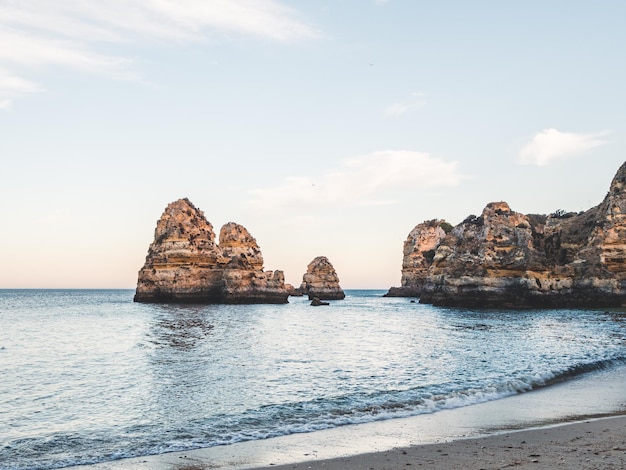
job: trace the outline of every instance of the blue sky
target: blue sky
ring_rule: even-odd
[[[414,225],[437,216],[455,224],[494,201],[506,200],[514,210],[526,213],[585,210],[601,201],[625,155],[626,63],[626,3],[619,1],[462,1],[374,0],[298,1],[258,0],[58,0],[0,0],[0,209],[2,213],[0,287],[134,287],[158,218],[168,203],[185,196],[203,210],[216,231],[230,220],[245,225],[262,248],[266,269],[284,269],[287,281],[298,285],[309,261],[322,254],[335,265],[344,288],[384,288],[399,284],[403,241]]]

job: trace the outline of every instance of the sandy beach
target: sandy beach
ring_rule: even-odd
[[[550,427],[539,428],[472,439],[462,439],[445,443],[416,446],[335,459],[313,461],[288,465],[262,467],[275,470],[298,469],[316,470],[397,469],[419,468],[438,469],[502,469],[506,468],[527,469],[626,469],[626,416],[617,416],[608,418],[591,420]]]
[[[418,468],[443,469],[551,468],[608,469],[626,468],[626,368],[620,367],[598,372],[540,390],[465,407],[405,418],[380,421],[210,448],[125,459],[93,465],[74,467],[86,470],[110,470],[133,469],[143,470],[274,469],[372,469],[376,470]]]
[[[80,467],[87,469],[138,469],[181,470],[238,469],[277,470],[297,469],[306,470],[382,470],[420,468],[429,469],[503,469],[507,468],[526,469],[626,469],[626,415],[617,415],[563,424],[490,435],[478,438],[465,438],[444,442],[395,448],[387,450],[327,459],[320,459],[277,465],[270,463],[257,467],[250,464],[251,455],[237,454],[228,458],[224,452],[198,451],[119,461],[108,464]],[[266,448],[262,444],[257,450],[262,454]],[[281,458],[278,453],[273,455],[277,460]]]

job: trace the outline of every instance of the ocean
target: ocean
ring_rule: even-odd
[[[306,298],[291,298],[287,305],[164,305],[132,303],[133,290],[0,290],[0,469],[49,469],[224,445],[356,424],[427,414],[502,399],[626,365],[626,314],[621,311],[591,310],[482,310],[437,308],[401,298],[383,298],[384,291],[347,291],[345,300],[314,308]]]

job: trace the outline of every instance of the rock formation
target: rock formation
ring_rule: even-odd
[[[136,293],[134,298],[135,302],[154,302],[158,303],[177,302],[212,303],[286,303],[288,295],[284,283],[284,274],[280,271],[263,271],[263,258],[256,241],[243,226],[229,222],[220,229],[219,244],[216,244],[212,225],[207,221],[203,213],[186,198],[170,203],[157,223],[154,239],[149,248],[145,264],[139,272]]]
[[[307,271],[303,276],[303,280],[301,285],[299,291],[308,296],[309,300],[316,298],[323,300],[340,300],[345,298],[345,295],[339,284],[339,279],[330,261],[325,256],[319,256],[309,263],[307,267]]]
[[[391,287],[385,297],[417,297],[420,295],[422,288],[430,267],[433,261],[435,252],[441,242],[446,237],[446,232],[451,230],[452,226],[443,220],[434,219],[417,225],[409,234],[404,244],[402,270],[401,287]]]
[[[285,283],[285,287],[287,291],[289,296],[302,297],[304,293],[299,289],[301,288],[296,288],[292,285],[288,283]]]
[[[326,302],[321,300],[317,297],[314,297],[310,305],[313,306],[326,306],[330,305],[329,302]]]
[[[504,202],[489,203],[479,217],[471,216],[458,225],[440,241],[424,279],[420,295],[420,302],[444,306],[493,307],[519,308],[532,307],[614,307],[626,304],[626,162],[618,171],[603,202],[585,212],[577,213],[556,212],[550,215],[525,215],[514,211]],[[415,250],[425,251],[416,243]]]

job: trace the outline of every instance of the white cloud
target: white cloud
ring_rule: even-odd
[[[0,42],[6,47],[0,48],[0,61],[5,64],[12,63],[20,66],[35,67],[50,65],[59,65],[81,70],[108,74],[121,79],[135,78],[135,74],[128,69],[132,61],[124,58],[99,54],[72,40],[47,38],[44,42],[41,37],[10,30],[0,30]],[[41,88],[30,82],[32,88]]]
[[[21,78],[15,75],[8,73],[4,71],[0,70],[0,89],[11,91],[24,93],[41,91],[41,89],[38,85]]]
[[[294,11],[276,0],[169,0],[109,0],[105,2],[97,0],[65,0],[61,2],[51,2],[47,0],[31,0],[27,2],[12,2],[8,5],[0,6],[0,17],[3,25],[21,29],[36,30],[43,35],[50,34],[91,41],[126,41],[133,38],[185,41],[203,39],[208,29],[254,35],[281,41],[317,36],[317,32],[297,19]]]
[[[206,40],[210,35],[218,33],[250,35],[283,42],[318,36],[317,31],[298,20],[294,11],[277,0],[135,0],[131,2],[127,0],[67,0],[61,1],[32,0],[0,3],[0,67],[10,71],[11,76],[24,75],[25,70],[40,72],[42,66],[57,65],[111,76],[117,79],[137,79],[137,74],[132,68],[134,62],[132,58],[100,52],[102,45],[151,41],[197,42]],[[42,88],[29,80],[20,78],[22,85],[29,84],[28,89],[19,89],[12,83],[0,82],[0,95],[25,93]]]
[[[410,98],[403,102],[394,103],[386,108],[383,115],[387,118],[398,117],[423,106],[425,102],[424,99],[426,95],[423,93],[415,92],[410,95]]]
[[[518,159],[520,163],[532,165],[543,166],[547,165],[556,160],[563,159],[574,156],[590,149],[606,144],[608,141],[600,138],[609,134],[609,130],[595,133],[573,133],[561,132],[554,128],[550,128],[537,133],[530,142],[521,149]]]
[[[29,93],[41,91],[41,87],[34,83],[0,69],[0,109],[8,109],[12,107],[13,102],[12,97],[25,93]]]
[[[374,206],[396,204],[395,193],[456,186],[466,177],[458,172],[457,162],[447,162],[421,152],[388,150],[378,152],[344,161],[339,167],[330,170],[318,178],[295,176],[287,178],[281,185],[273,188],[257,189],[252,192],[255,198],[253,204],[259,208],[268,210],[301,209],[314,207],[345,206]]]

